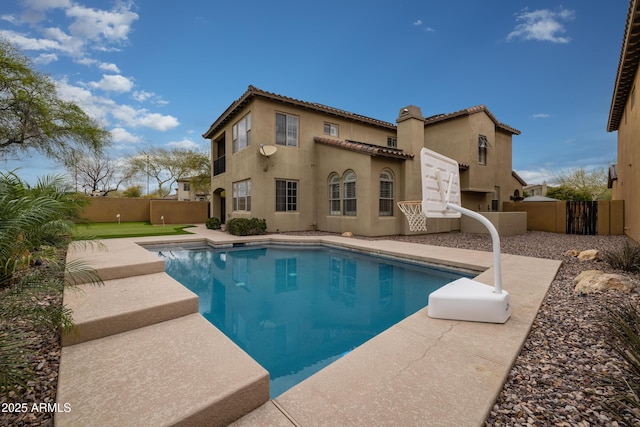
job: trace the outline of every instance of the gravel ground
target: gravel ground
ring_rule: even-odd
[[[582,261],[564,254],[571,249],[583,250],[594,249],[601,251],[619,248],[628,240],[625,236],[582,236],[537,232],[530,232],[526,234],[501,238],[501,249],[503,253],[562,260],[562,265],[543,302],[526,341],[485,424],[489,426],[605,426],[640,425],[640,414],[623,414],[622,419],[606,409],[603,403],[620,391],[604,384],[599,375],[606,372],[618,372],[622,362],[607,344],[608,334],[600,321],[605,305],[616,305],[630,300],[637,305],[640,301],[638,292],[628,294],[612,291],[581,296],[574,293],[574,278],[584,270],[596,269],[626,275],[638,286],[640,282],[640,275],[614,270],[601,260]],[[419,236],[397,236],[392,239],[486,251],[492,250],[490,235],[448,233]]]
[[[538,232],[501,238],[501,248],[503,253],[562,260],[562,265],[545,298],[528,337],[486,422],[486,426],[622,426],[640,425],[640,414],[625,414],[620,418],[605,408],[604,403],[620,391],[600,380],[599,374],[606,372],[618,372],[622,362],[607,344],[608,335],[600,320],[605,306],[629,301],[640,304],[640,295],[636,292],[627,295],[614,291],[580,296],[573,293],[573,279],[583,270],[596,269],[624,274],[640,286],[640,275],[615,271],[602,261],[579,261],[575,258],[564,255],[567,250],[611,250],[622,246],[628,238],[622,236],[577,236]],[[60,348],[58,335],[31,333],[32,365],[36,377],[22,397],[0,398],[0,404],[10,402],[29,403],[55,402]],[[488,251],[492,248],[490,235],[452,233],[416,236],[386,236],[379,239],[392,239],[434,245]],[[0,426],[53,426],[53,413],[44,411],[21,414],[0,412]]]

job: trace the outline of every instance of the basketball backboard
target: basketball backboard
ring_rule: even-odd
[[[447,157],[441,154],[423,147],[420,154],[422,186],[422,210],[424,215],[429,218],[459,218],[461,213],[447,208],[446,203],[460,206],[461,203],[460,196],[459,170],[457,161]]]

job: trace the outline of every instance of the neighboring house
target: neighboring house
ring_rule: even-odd
[[[618,131],[618,146],[617,165],[609,169],[609,186],[612,190],[612,200],[624,200],[624,219],[625,223],[624,232],[636,242],[640,242],[640,198],[638,193],[640,186],[640,113],[640,107],[636,95],[640,89],[638,74],[640,59],[639,39],[640,27],[640,6],[638,0],[631,0],[628,12],[608,121],[607,132]]]
[[[547,191],[548,189],[546,181],[542,181],[544,182],[541,184],[537,184],[527,185],[523,187],[524,192],[529,196],[545,196],[547,195]]]
[[[208,194],[202,191],[194,191],[190,188],[192,188],[191,178],[181,178],[177,180],[177,186],[176,190],[177,196],[177,200],[184,201],[208,201]]]
[[[315,103],[302,101],[250,87],[213,123],[203,137],[211,140],[212,168],[212,187],[211,212],[223,221],[237,217],[265,218],[270,232],[315,230],[353,233],[366,236],[410,234],[406,219],[395,203],[404,200],[421,200],[420,149],[426,147],[457,160],[459,164],[463,206],[478,211],[501,211],[503,202],[521,196],[524,183],[512,170],[512,136],[521,132],[498,121],[485,106],[478,106],[453,113],[424,118],[416,105],[400,109],[397,125]],[[429,231],[447,231],[459,228],[459,220],[429,220]]]

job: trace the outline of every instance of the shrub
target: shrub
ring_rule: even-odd
[[[619,307],[606,307],[606,314],[603,319],[605,328],[609,331],[611,338],[608,343],[625,362],[619,370],[609,370],[603,377],[605,384],[614,386],[617,394],[606,403],[609,408],[619,421],[624,421],[625,415],[633,414],[637,416],[640,411],[640,313],[637,306],[632,303],[628,303]]]
[[[266,219],[250,218],[234,218],[229,220],[227,224],[227,229],[230,234],[241,236],[256,235],[266,234]]]
[[[208,229],[212,229],[216,230],[221,229],[221,220],[215,217],[211,217],[206,220],[205,224]]]
[[[608,263],[611,267],[631,272],[640,272],[640,245],[627,241],[622,248],[617,248],[613,250],[603,251],[602,259]]]

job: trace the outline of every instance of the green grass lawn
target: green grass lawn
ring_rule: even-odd
[[[102,239],[129,237],[160,236],[178,235],[185,234],[193,234],[184,229],[194,225],[184,225],[174,224],[162,226],[163,225],[153,225],[148,222],[126,222],[116,223],[94,223],[86,225],[84,224],[77,225],[76,230],[78,238],[83,236]]]

